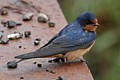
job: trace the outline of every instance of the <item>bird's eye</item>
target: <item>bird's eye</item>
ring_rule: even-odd
[[[87,24],[91,24],[93,23],[89,20],[87,20],[86,22]]]

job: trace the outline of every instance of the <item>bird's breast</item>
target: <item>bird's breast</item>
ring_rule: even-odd
[[[71,61],[76,59],[84,55],[85,54],[91,49],[95,42],[88,48],[84,49],[80,49],[66,53],[64,57],[67,58],[68,61]]]

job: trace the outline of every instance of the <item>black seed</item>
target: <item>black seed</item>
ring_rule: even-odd
[[[37,64],[38,67],[42,67],[42,64]]]
[[[24,79],[24,77],[20,77],[20,79]]]
[[[19,46],[19,48],[22,48],[22,46]]]

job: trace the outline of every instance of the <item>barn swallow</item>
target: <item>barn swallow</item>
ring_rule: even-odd
[[[33,52],[28,53],[16,56],[14,57],[18,59],[25,60],[35,58],[42,58],[49,57],[53,56],[51,57],[55,57],[57,58],[52,61],[57,61],[65,59],[67,61],[71,61],[81,57],[82,56],[90,50],[94,44],[96,39],[96,32],[95,32],[97,28],[98,25],[99,27],[98,21],[95,14],[94,14],[90,12],[85,12],[83,13],[75,20],[70,24],[69,24],[65,27],[57,34],[50,40],[45,45]]]

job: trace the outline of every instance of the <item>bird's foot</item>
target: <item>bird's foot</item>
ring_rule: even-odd
[[[89,62],[87,60],[82,57],[80,57],[80,62],[83,62],[81,63],[85,62],[87,65]]]
[[[57,63],[66,63],[67,62],[66,58],[56,58],[52,60],[47,61],[50,63],[54,63],[52,62]]]

